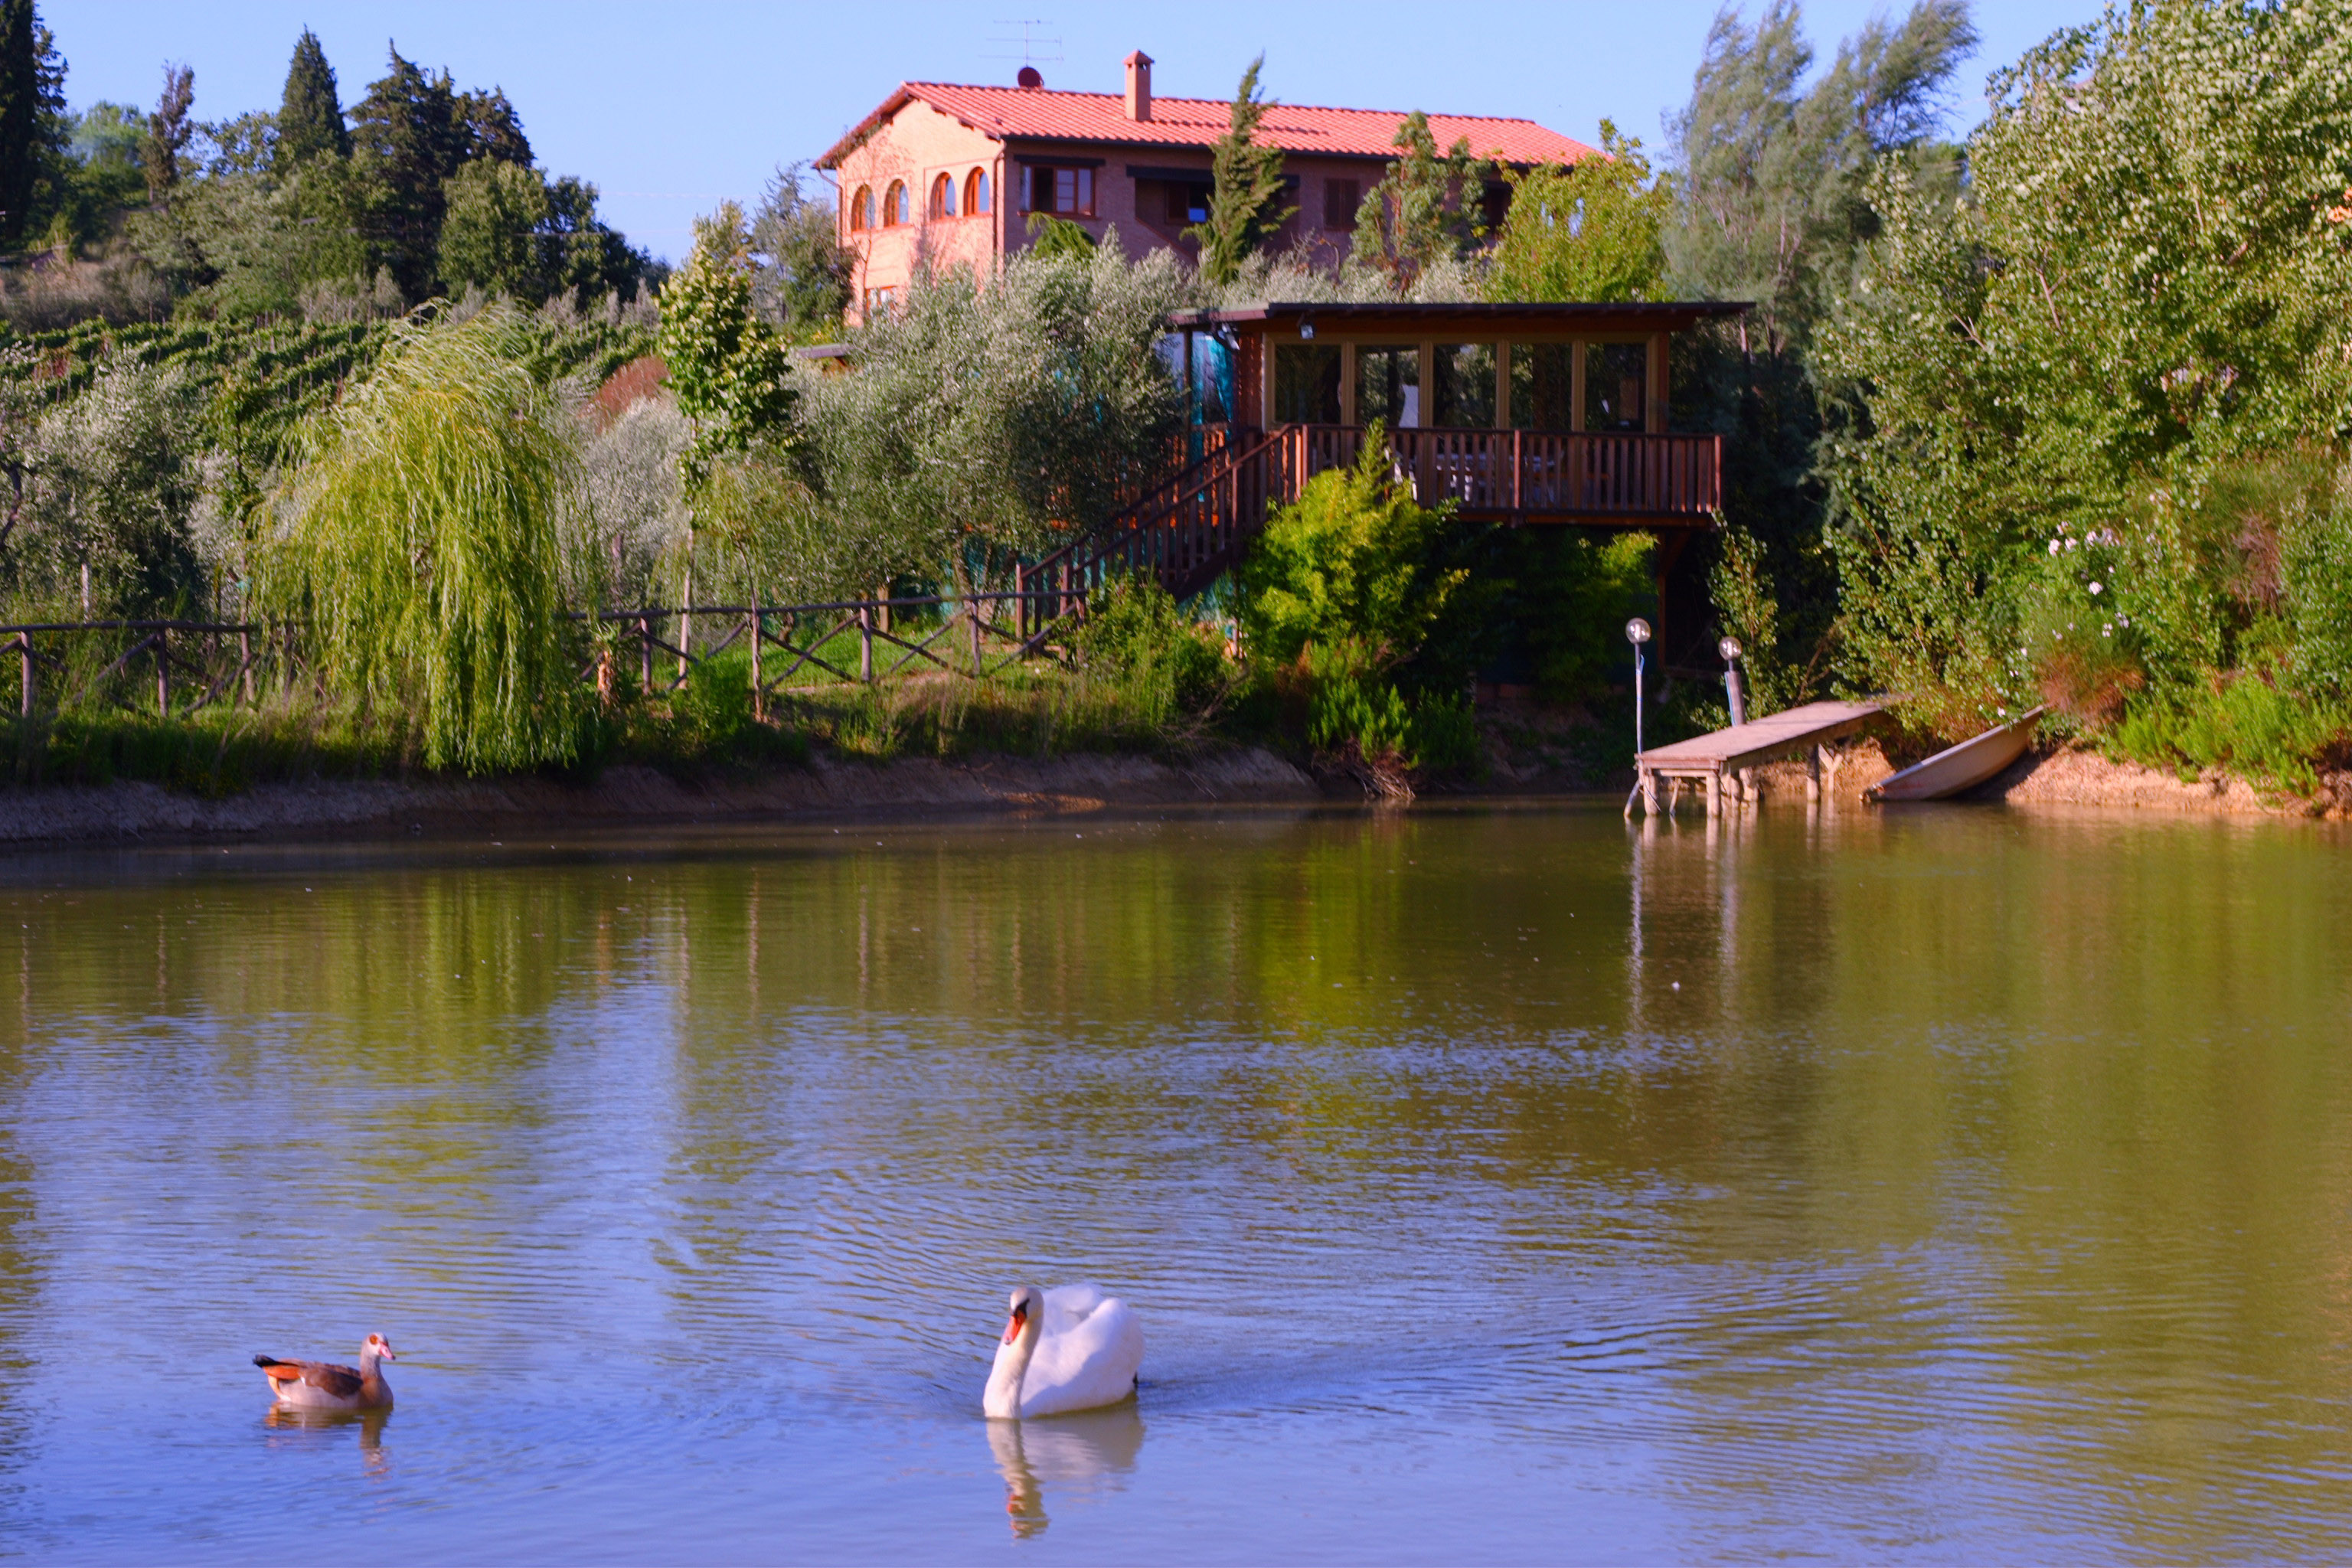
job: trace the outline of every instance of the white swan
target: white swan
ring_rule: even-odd
[[[1128,1399],[1135,1391],[1144,1342],[1139,1321],[1126,1303],[1090,1285],[1076,1285],[1042,1292],[1031,1285],[1011,1293],[1008,1322],[983,1394],[983,1411],[989,1418],[1023,1418],[1097,1408]]]

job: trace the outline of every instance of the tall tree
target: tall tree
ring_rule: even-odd
[[[1513,181],[1513,200],[1495,247],[1484,292],[1492,300],[1626,301],[1657,298],[1664,264],[1661,236],[1672,193],[1653,176],[1639,140],[1622,136],[1613,121],[1604,119],[1600,125],[1604,154],[1576,165],[1536,170]]]
[[[1748,565],[1769,578],[1787,662],[1822,669],[1841,603],[1838,579],[1824,533],[1828,493],[1819,467],[1824,427],[1809,353],[1816,330],[1850,291],[1858,253],[1881,222],[1864,190],[1874,165],[1900,162],[1948,200],[1961,185],[1958,150],[1936,140],[1956,69],[1977,42],[1965,0],[1916,0],[1899,20],[1874,16],[1807,85],[1814,61],[1797,0],[1769,0],[1750,26],[1727,9],[1712,26],[1687,107],[1670,125],[1677,169],[1676,209],[1663,236],[1673,296],[1752,301],[1753,310],[1678,343],[1676,409],[1683,423],[1725,436],[1725,514],[1750,533],[1758,550]],[[1685,561],[1685,585],[1695,585],[1707,563],[1700,553]],[[1683,615],[1679,624],[1703,631],[1698,616]]]
[[[1406,294],[1432,262],[1466,255],[1486,234],[1482,198],[1494,171],[1491,163],[1475,155],[1465,136],[1440,153],[1426,113],[1414,110],[1400,126],[1393,143],[1402,152],[1360,205],[1350,254],[1351,264],[1384,274],[1396,293]]]
[[[446,69],[430,75],[394,48],[387,75],[373,84],[352,115],[355,160],[363,165],[373,191],[370,239],[379,247],[404,296],[418,300],[432,292],[437,279],[441,228],[446,209],[446,183],[467,163],[482,157],[528,166],[531,153],[517,116],[501,91],[457,93]]]
[[[149,117],[142,160],[151,205],[167,209],[181,177],[183,155],[195,128],[189,115],[193,100],[193,68],[167,64],[163,67],[163,87],[155,110]]]
[[[0,0],[0,245],[22,246],[35,231],[37,197],[62,152],[65,62],[57,53],[51,30],[40,23],[34,0]]]
[[[709,218],[696,220],[696,245],[686,267],[662,289],[659,345],[679,407],[695,424],[695,440],[680,464],[690,491],[697,487],[715,455],[745,449],[752,439],[783,424],[792,408],[785,348],[776,332],[752,308],[752,264],[744,216],[739,205],[725,201]]]
[[[296,44],[285,84],[277,122],[276,167],[283,174],[323,154],[348,158],[353,146],[340,101],[337,79],[316,35],[306,27]]]
[[[1257,146],[1254,135],[1268,107],[1259,95],[1258,77],[1265,59],[1262,52],[1244,72],[1231,107],[1228,132],[1215,142],[1213,160],[1213,185],[1207,220],[1185,231],[1201,244],[1200,268],[1204,277],[1220,287],[1234,281],[1244,260],[1269,242],[1297,208],[1279,205],[1286,188],[1282,174],[1284,156],[1279,148]]]
[[[444,287],[455,290],[467,285],[535,304],[544,300],[548,291],[539,262],[537,233],[551,216],[549,192],[536,171],[502,161],[481,159],[467,163],[446,183],[446,209],[440,234],[438,269]]]
[[[753,279],[754,304],[790,338],[803,341],[814,335],[836,333],[851,294],[855,258],[840,246],[832,205],[811,201],[802,190],[800,163],[777,169],[751,223],[751,248],[756,262],[762,258]]]
[[[1800,87],[1815,57],[1802,36],[1799,0],[1770,0],[1751,28],[1727,8],[1712,24],[1688,107],[1670,125],[1679,160],[1683,214],[1664,237],[1676,285],[1695,296],[1755,300],[1754,330],[1766,353],[1801,341],[1844,279],[1870,222],[1859,188],[1878,158],[1900,153],[1934,159],[1933,142],[1955,70],[1978,42],[1966,0],[1917,0],[1899,24],[1874,16],[1808,89]],[[1944,179],[1956,181],[1958,164],[1947,156],[1939,165]]]

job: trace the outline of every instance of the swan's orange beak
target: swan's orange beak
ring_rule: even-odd
[[[1003,1338],[1003,1343],[1011,1344],[1018,1338],[1025,1323],[1026,1305],[1015,1307],[1012,1313]]]

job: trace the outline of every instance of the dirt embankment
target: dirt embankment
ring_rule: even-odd
[[[745,776],[682,780],[646,767],[614,767],[585,784],[532,776],[485,780],[348,781],[266,784],[224,799],[205,799],[137,782],[73,788],[0,789],[0,843],[24,844],[208,836],[339,836],[540,824],[570,827],[775,816],[896,812],[1084,812],[1113,806],[1229,802],[1312,802],[1323,796],[1314,778],[1267,751],[1251,747],[1176,763],[1133,755],[1067,755],[1053,758],[906,759],[878,765],[824,759]]]
[[[2243,779],[2212,769],[2189,781],[2172,773],[2112,761],[2093,752],[2064,748],[2028,752],[2007,770],[1962,798],[2021,806],[2064,805],[2196,814],[2242,814],[2300,816],[2352,816],[2352,773],[2326,775],[2318,796],[2305,800],[2268,795]],[[1843,748],[1832,784],[1832,798],[1858,803],[1864,790],[1896,771],[1875,740],[1866,740]],[[1802,763],[1789,761],[1753,770],[1765,798],[1804,798],[1805,774]]]

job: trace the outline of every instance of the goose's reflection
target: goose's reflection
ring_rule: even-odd
[[[383,1434],[393,1411],[382,1408],[360,1412],[319,1410],[273,1405],[264,1413],[264,1426],[271,1429],[320,1433],[355,1427],[365,1473],[373,1478],[389,1474],[390,1456],[383,1442]]]
[[[1042,1533],[1051,1523],[1043,1501],[1046,1486],[1082,1489],[1088,1483],[1133,1469],[1146,1430],[1138,1407],[1132,1400],[1108,1409],[1028,1420],[996,1419],[986,1422],[988,1441],[1007,1486],[1006,1508],[1014,1537],[1024,1539]]]

